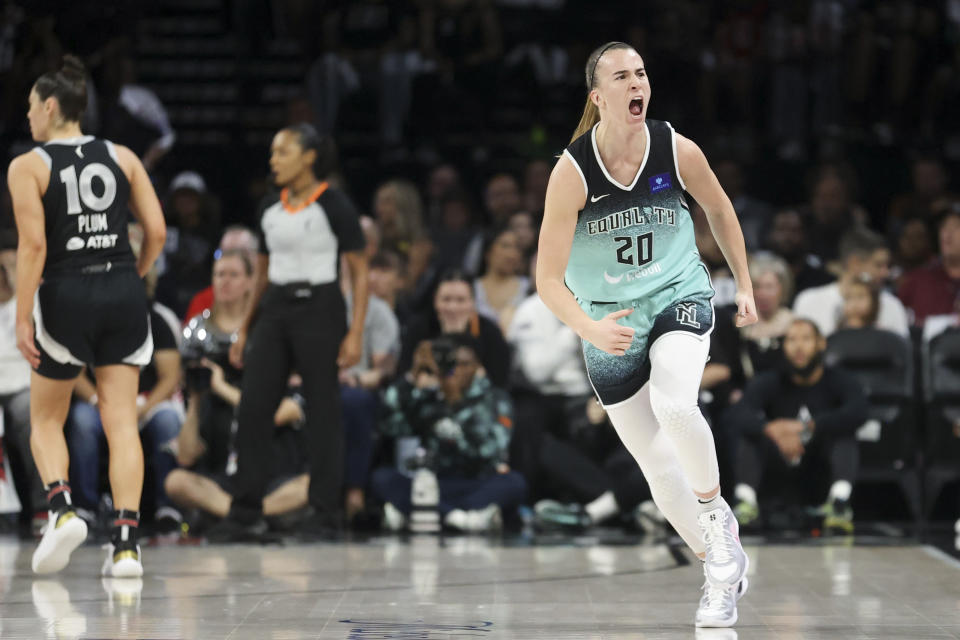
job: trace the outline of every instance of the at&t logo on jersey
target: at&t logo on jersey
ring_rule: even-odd
[[[100,235],[92,235],[85,239],[78,237],[71,237],[66,244],[66,250],[73,251],[84,249],[103,249],[115,247],[118,239],[118,234],[104,234]]]
[[[669,173],[664,173],[653,176],[648,179],[649,187],[651,193],[656,193],[665,189],[668,189],[672,187],[671,179]]]

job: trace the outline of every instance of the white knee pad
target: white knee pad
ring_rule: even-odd
[[[676,441],[687,437],[693,429],[698,428],[700,415],[696,396],[689,400],[671,393],[656,386],[650,385],[650,401],[653,412],[660,426],[666,432],[668,436]]]

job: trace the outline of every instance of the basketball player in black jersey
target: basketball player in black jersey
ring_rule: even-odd
[[[105,577],[139,577],[143,571],[137,537],[139,506],[144,470],[135,409],[140,366],[149,363],[152,351],[146,294],[141,279],[160,253],[165,239],[165,225],[160,205],[142,163],[129,149],[82,133],[79,124],[86,101],[85,72],[78,58],[65,56],[63,69],[41,75],[30,92],[28,118],[33,139],[42,144],[12,160],[7,174],[18,231],[16,333],[18,347],[33,368],[31,379],[31,449],[50,501],[50,522],[32,558],[33,571],[44,575],[64,569],[73,550],[84,541],[88,527],[74,512],[68,481],[68,452],[63,430],[74,385],[83,365],[95,367],[98,403],[110,453],[110,480],[116,512],[109,551],[102,570]],[[146,232],[139,261],[132,254],[127,235],[128,205]]]

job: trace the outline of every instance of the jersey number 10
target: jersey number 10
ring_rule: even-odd
[[[618,263],[639,267],[647,264],[653,260],[653,232],[648,232],[635,237],[636,243],[633,236],[617,236],[612,239],[620,244],[617,249],[617,259]]]
[[[97,212],[103,212],[112,205],[116,196],[117,189],[116,178],[110,169],[102,163],[92,163],[85,166],[78,177],[75,165],[71,165],[60,171],[59,176],[66,189],[67,203],[67,213],[71,215],[79,214],[83,212],[82,202],[87,209]],[[99,196],[94,193],[92,181],[96,176],[103,184],[103,193]]]

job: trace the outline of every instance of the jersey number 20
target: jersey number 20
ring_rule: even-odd
[[[653,232],[648,232],[635,237],[631,236],[617,236],[612,239],[620,244],[617,249],[617,260],[619,263],[639,267],[647,264],[653,260]]]
[[[115,176],[108,167],[101,163],[92,163],[85,166],[81,172],[78,179],[76,168],[73,164],[60,171],[60,178],[66,188],[67,204],[67,213],[71,215],[83,213],[82,203],[87,209],[97,212],[103,212],[112,205],[116,196],[117,186]],[[100,179],[103,185],[103,193],[99,196],[94,193],[92,182],[95,177]]]

